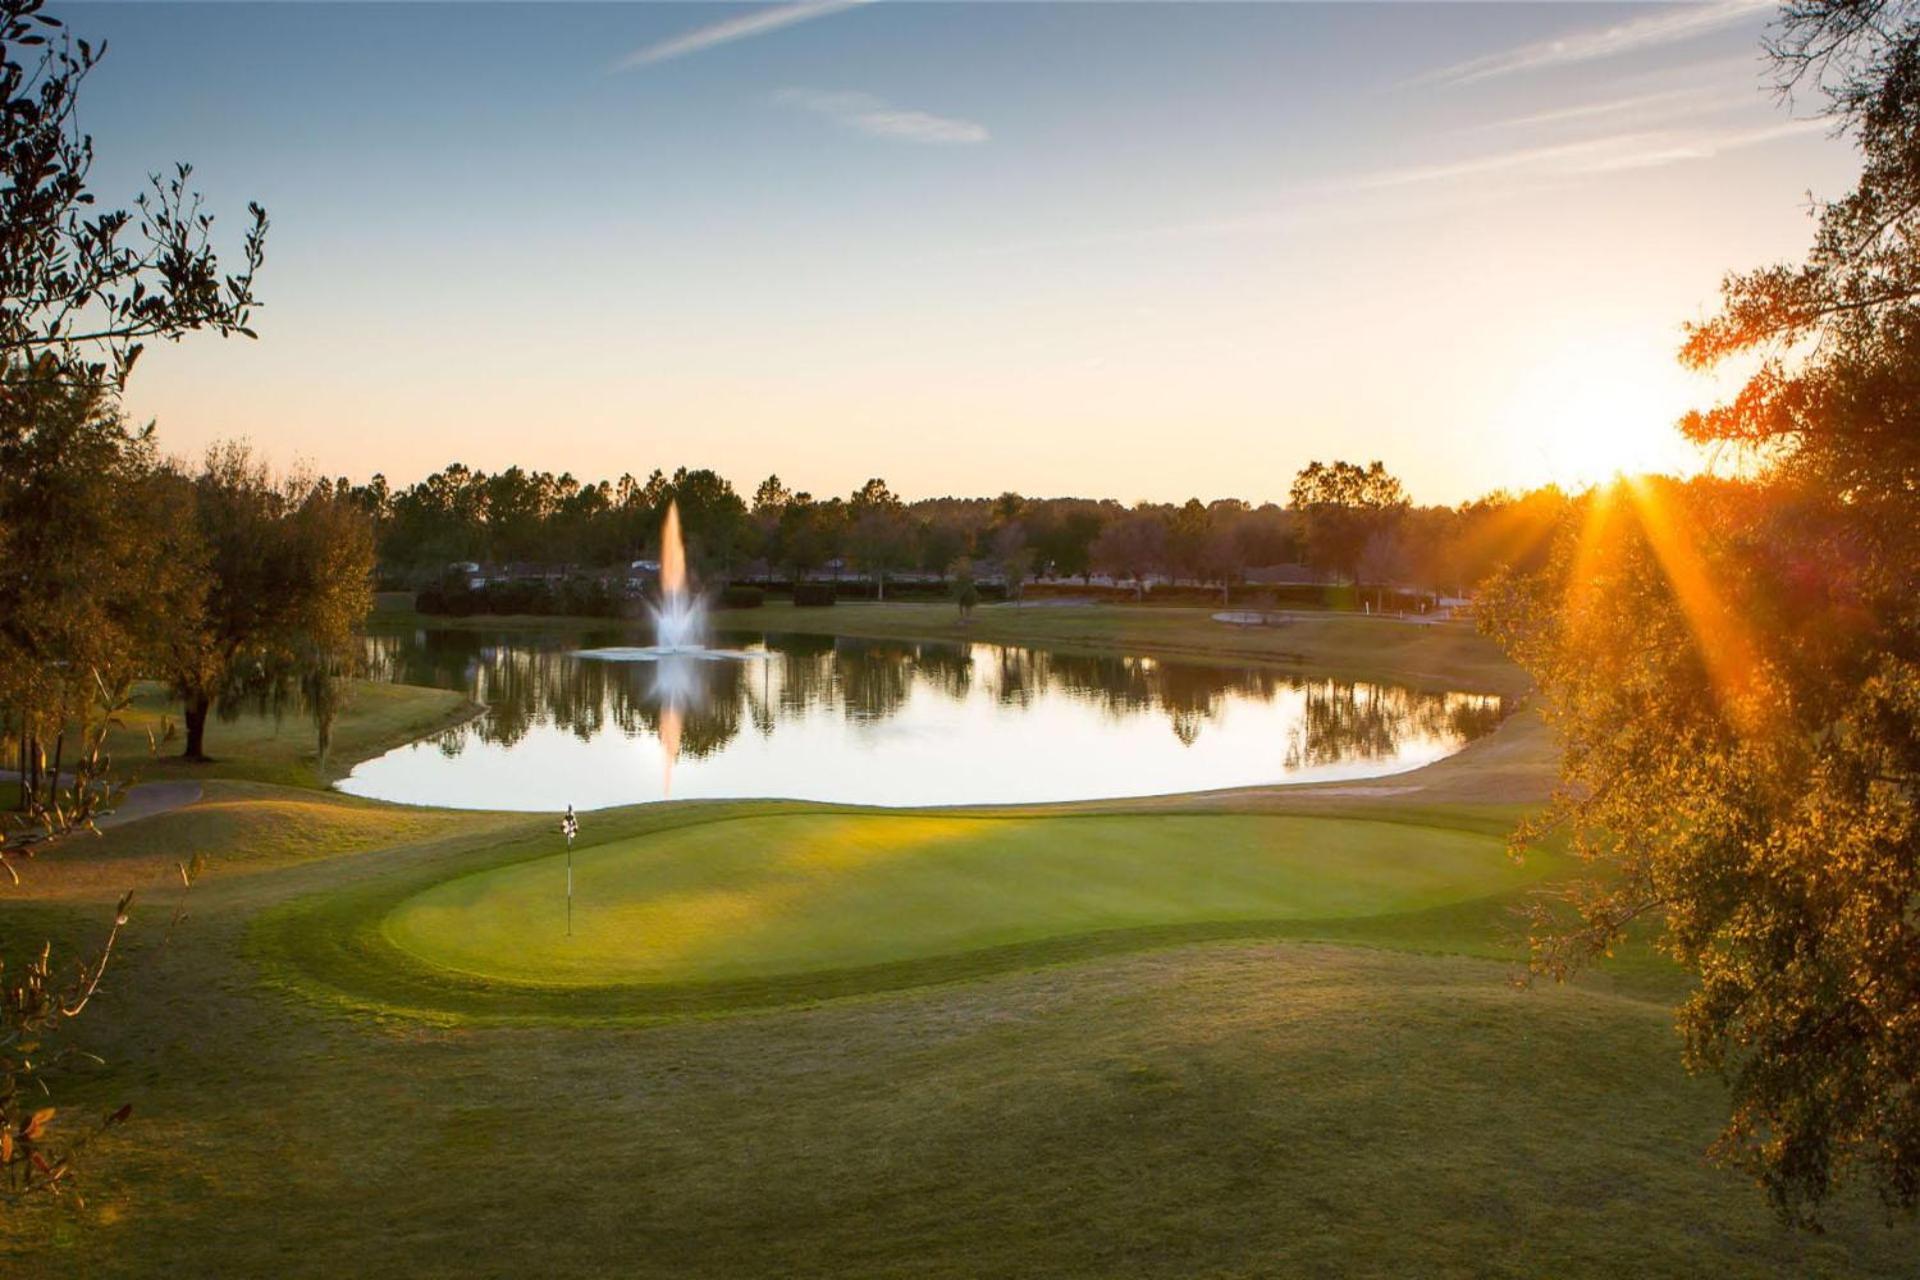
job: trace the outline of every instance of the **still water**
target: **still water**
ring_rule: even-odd
[[[1498,697],[1289,676],[1259,669],[1162,663],[1149,658],[1073,657],[1019,647],[748,635],[720,636],[728,654],[614,662],[578,652],[628,642],[617,635],[554,636],[428,630],[369,638],[373,671],[383,678],[462,690],[490,708],[482,718],[359,764],[338,786],[353,795],[443,807],[533,810],[585,809],[677,797],[777,797],[896,806],[1057,801],[1376,776],[1407,770],[1447,755],[1496,725],[1504,712]]]

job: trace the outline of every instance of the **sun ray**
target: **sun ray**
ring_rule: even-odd
[[[1623,485],[1639,523],[1695,639],[1708,676],[1725,709],[1743,733],[1755,731],[1767,716],[1762,701],[1760,644],[1747,623],[1727,602],[1684,516],[1653,482],[1637,477]]]

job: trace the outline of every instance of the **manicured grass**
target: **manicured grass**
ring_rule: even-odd
[[[1564,864],[1544,851],[1516,866],[1501,844],[1514,812],[1499,806],[1444,804],[1415,810],[1350,794],[1296,795],[1285,790],[1224,796],[1181,810],[1179,798],[1021,811],[882,813],[767,801],[649,805],[594,813],[588,843],[576,851],[576,936],[565,937],[563,857],[551,817],[531,817],[492,839],[462,833],[383,860],[383,874],[279,905],[257,917],[250,950],[274,982],[330,1006],[459,1023],[627,1023],[787,1004],[965,980],[1009,971],[1223,938],[1292,937],[1499,957],[1518,956],[1510,925],[1516,898]],[[1653,983],[1671,991],[1671,970],[1656,966]]]
[[[7,1275],[232,1275],[1031,1276],[1894,1277],[1911,1275],[1914,1234],[1883,1230],[1869,1207],[1847,1200],[1819,1239],[1778,1228],[1751,1190],[1698,1160],[1722,1105],[1717,1088],[1679,1072],[1666,1008],[1579,989],[1516,991],[1503,964],[1444,957],[1264,941],[1181,948],[810,1008],[644,1028],[452,1029],[323,1018],[228,974],[220,922],[202,919],[188,949],[138,959],[100,1023],[117,1029],[112,1075],[82,1083],[68,1101],[102,1107],[131,1098],[137,1120],[91,1154],[83,1216],[31,1210],[0,1223]]]
[[[316,735],[310,720],[296,713],[282,717],[246,711],[231,721],[210,716],[206,734],[207,763],[180,759],[184,729],[181,705],[162,684],[142,684],[121,725],[109,733],[108,746],[118,766],[140,779],[233,778],[295,786],[317,786],[345,773],[357,762],[468,718],[477,710],[462,694],[454,691],[363,680],[347,681],[345,706],[336,722],[332,745],[324,768],[316,760]]]
[[[334,793],[235,781],[208,781],[198,802],[92,835],[78,834],[54,848],[39,864],[47,875],[34,877],[46,894],[70,897],[179,884],[179,865],[200,857],[205,880],[271,870],[311,860],[344,856],[423,841],[439,835],[495,828],[490,814],[391,806]]]
[[[87,1117],[132,1101],[135,1119],[87,1152],[84,1209],[30,1206],[0,1212],[0,1275],[1052,1276],[1911,1277],[1920,1234],[1843,1195],[1820,1238],[1781,1229],[1753,1190],[1700,1158],[1726,1108],[1720,1085],[1681,1073],[1670,1012],[1680,977],[1646,953],[1573,987],[1517,988],[1509,911],[1530,886],[1564,873],[1552,854],[1512,866],[1496,843],[1551,774],[1550,743],[1525,713],[1453,758],[1390,780],[1000,812],[903,814],[757,802],[660,804],[592,814],[577,859],[587,971],[568,973],[550,934],[559,841],[551,815],[432,814],[264,784],[210,783],[203,805],[144,820],[31,865],[26,897],[0,895],[0,937],[53,939],[61,957],[98,941],[119,871],[158,866],[192,845],[215,859],[176,927],[165,895],[138,900],[125,950],[78,1029],[105,1064],[62,1082],[62,1117]],[[1503,689],[1458,637],[1411,628],[1363,657],[1410,671],[1429,662],[1442,687]],[[1363,620],[1300,629],[1301,651],[1326,651]],[[438,963],[396,946],[390,926],[410,919]],[[820,611],[861,626],[879,613]]]
[[[964,818],[935,815],[801,814],[711,822],[585,849],[575,857],[576,906],[571,937],[566,932],[563,859],[556,854],[446,881],[407,900],[382,923],[386,938],[419,961],[481,978],[558,987],[712,982],[889,964],[1107,931],[1181,925],[1396,914],[1511,890],[1540,874],[1542,863],[1516,868],[1498,840],[1478,834],[1377,822],[1257,815]]]

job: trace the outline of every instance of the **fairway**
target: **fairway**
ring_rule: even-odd
[[[567,936],[564,857],[536,858],[446,881],[404,900],[385,919],[381,929],[389,943],[426,965],[492,981],[549,986],[698,983],[763,978],[880,965],[1113,930],[1232,921],[1339,919],[1407,912],[1511,891],[1536,873],[1511,862],[1497,837],[1388,822],[1265,815],[970,817],[936,815],[792,814],[708,822],[582,849],[575,854],[573,934]]]

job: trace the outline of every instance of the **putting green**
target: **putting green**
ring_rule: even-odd
[[[931,815],[803,814],[751,817],[700,824],[583,849],[575,853],[573,935],[566,935],[564,859],[556,856],[515,863],[436,884],[399,903],[380,923],[385,940],[427,966],[486,980],[556,987],[727,982],[881,965],[1118,929],[1235,921],[1336,919],[1400,913],[1511,891],[1538,875],[1509,861],[1499,838],[1469,832],[1365,820],[1249,815],[970,817]]]

